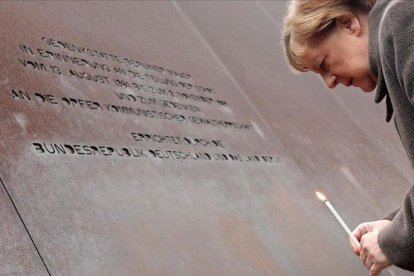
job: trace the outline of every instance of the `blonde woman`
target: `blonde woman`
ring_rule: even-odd
[[[301,72],[311,71],[321,76],[329,88],[334,88],[339,84],[358,87],[365,92],[377,91],[375,100],[378,104],[385,98],[387,109],[386,121],[390,121],[393,116],[395,124],[412,165],[414,166],[414,40],[414,1],[410,0],[292,0],[284,24],[283,41],[288,62],[294,70]],[[414,185],[405,195],[401,208],[387,215],[384,219],[361,224],[352,232],[362,245],[358,249],[351,241],[351,247],[370,271],[370,275],[377,275],[385,268],[392,264],[414,272]]]

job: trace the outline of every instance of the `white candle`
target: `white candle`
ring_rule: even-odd
[[[351,232],[349,228],[332,205],[327,199],[325,195],[317,191],[316,194],[319,199],[324,202],[334,216],[345,231],[352,240],[356,246],[360,249],[360,244],[353,234]]]

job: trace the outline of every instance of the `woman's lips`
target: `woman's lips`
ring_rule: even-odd
[[[352,78],[348,80],[350,81],[346,82],[348,83],[344,83],[345,86],[348,87],[352,85]]]

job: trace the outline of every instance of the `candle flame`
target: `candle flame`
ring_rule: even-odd
[[[316,195],[321,201],[326,202],[327,200],[326,196],[322,193],[318,191],[314,192],[316,193]]]

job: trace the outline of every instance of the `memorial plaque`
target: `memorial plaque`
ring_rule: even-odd
[[[392,134],[374,141],[344,108],[343,100],[321,91],[321,84],[305,78],[307,82],[300,82],[288,70],[277,46],[281,13],[275,16],[272,11],[285,9],[285,3],[236,2],[232,3],[162,2],[1,2],[0,6],[1,30],[0,104],[2,161],[0,167],[3,228],[0,274],[41,275],[355,275],[367,272],[350,250],[346,236],[314,195],[315,189],[322,189],[330,193],[347,220],[354,226],[366,219],[374,219],[393,204],[397,205],[411,174],[407,167],[392,167],[382,175],[363,171],[383,168],[391,162],[375,151],[382,141],[389,144],[396,161],[401,148]],[[399,191],[378,202],[376,184],[385,187],[392,181],[400,181]],[[379,127],[376,132],[388,133]]]

